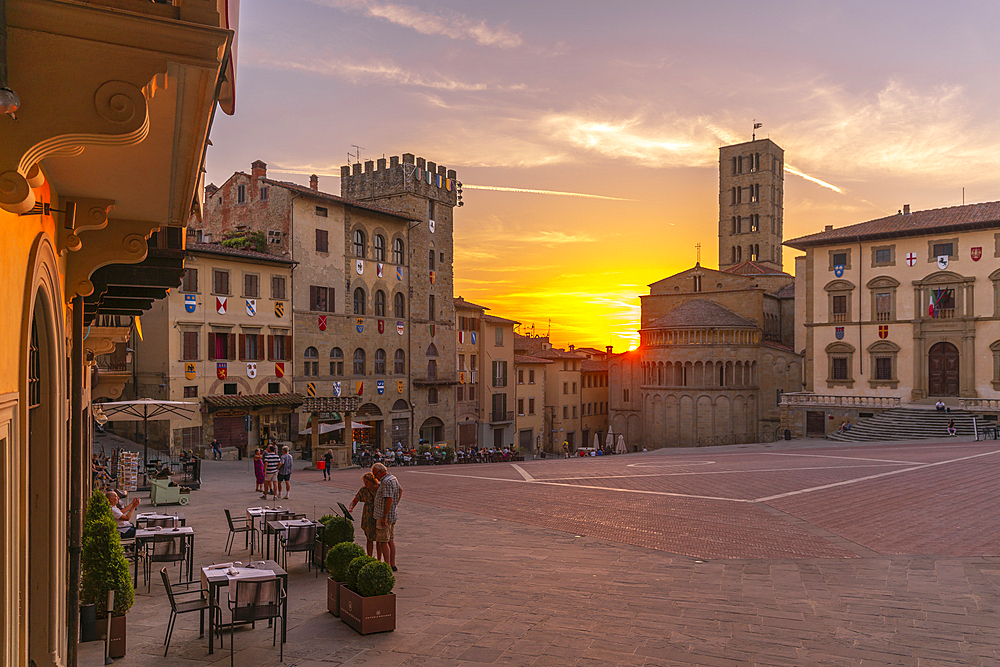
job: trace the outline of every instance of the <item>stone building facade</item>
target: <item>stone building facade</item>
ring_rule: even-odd
[[[517,448],[523,455],[536,454],[544,450],[543,445],[547,442],[548,434],[545,405],[546,373],[555,361],[527,355],[514,354],[514,366],[516,374],[516,386],[515,390],[517,403],[516,414]]]
[[[580,398],[581,430],[582,428],[581,446],[595,446],[595,437],[600,447],[605,447],[609,424],[608,395],[608,359],[612,352],[610,347],[603,351],[588,347],[576,348],[570,347],[574,351],[587,357],[581,362]]]
[[[720,148],[719,253],[719,267],[723,270],[745,261],[757,262],[777,271],[782,271],[782,245],[783,175],[784,161],[783,150],[768,138]]]
[[[591,445],[582,441],[583,434],[581,408],[582,364],[587,358],[584,354],[576,353],[571,346],[569,351],[553,347],[547,336],[527,336],[517,334],[515,338],[515,354],[553,362],[545,370],[544,399],[544,412],[545,430],[542,447],[544,452],[561,453],[564,445],[572,452],[582,446]]]
[[[455,297],[456,331],[456,344],[458,383],[455,388],[456,396],[456,421],[458,433],[458,446],[466,448],[479,445],[479,425],[482,417],[480,409],[483,385],[480,381],[481,343],[481,323],[486,307],[466,301],[461,297]]]
[[[786,397],[788,428],[797,435],[822,436],[845,420],[902,403],[948,401],[955,405],[996,415],[1000,408],[1000,271],[996,268],[1000,252],[1000,201],[913,212],[906,206],[896,215],[820,232],[785,243],[806,253],[796,261],[796,306],[802,320],[795,346],[805,352],[804,394]]]

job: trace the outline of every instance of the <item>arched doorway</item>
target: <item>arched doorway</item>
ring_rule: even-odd
[[[959,352],[955,345],[947,342],[939,342],[931,347],[928,353],[928,390],[930,396],[959,396],[960,391],[959,374]]]
[[[430,417],[422,423],[420,430],[420,436],[421,444],[433,444],[443,440],[443,433],[444,423],[437,417]]]
[[[359,409],[352,419],[370,427],[369,429],[355,429],[354,438],[355,445],[360,447],[369,446],[381,450],[383,445],[383,430],[384,424],[381,409],[373,403],[364,403]]]

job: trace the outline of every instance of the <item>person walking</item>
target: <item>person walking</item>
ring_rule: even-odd
[[[273,495],[274,500],[278,500],[278,490],[277,475],[281,461],[274,445],[270,443],[263,458],[265,473],[264,490],[261,498],[266,500],[269,494]]]
[[[222,458],[221,450],[220,445],[217,439],[213,438],[211,442],[211,446],[213,454],[213,460],[221,460]]]
[[[254,454],[254,470],[256,481],[256,492],[260,493],[264,491],[263,486],[265,482],[265,469],[262,450],[257,448]]]
[[[376,527],[375,540],[379,558],[390,565],[393,572],[397,571],[395,561],[396,551],[394,539],[394,529],[397,519],[397,508],[402,495],[402,491],[396,478],[388,472],[387,467],[379,462],[372,466],[372,474],[379,483],[378,489],[375,493],[374,512],[376,520]]]
[[[286,444],[282,449],[277,479],[277,491],[280,495],[282,481],[285,485],[285,494],[282,499],[288,499],[290,492],[290,477],[292,472],[293,462],[293,458],[289,452],[289,448]]]
[[[332,452],[329,450],[327,450],[323,457],[324,465],[324,480],[330,480],[331,478],[330,471],[332,466],[333,458]]]
[[[352,501],[348,509],[349,512],[353,511],[358,502],[364,503],[361,522],[361,527],[366,537],[366,551],[368,556],[373,556],[377,528],[374,510],[375,496],[379,487],[379,483],[372,472],[366,472],[363,476],[363,486],[358,492]]]

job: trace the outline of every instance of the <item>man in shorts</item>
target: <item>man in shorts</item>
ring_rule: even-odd
[[[386,466],[380,463],[372,465],[372,473],[379,482],[379,487],[375,495],[374,512],[377,523],[375,536],[376,548],[379,558],[390,565],[393,571],[397,571],[395,560],[396,550],[394,540],[394,528],[397,518],[397,507],[402,495],[402,491],[396,478],[388,472]]]
[[[264,492],[260,499],[267,499],[269,492],[273,495],[274,500],[278,500],[278,488],[277,475],[281,461],[279,455],[277,454],[275,445],[270,444],[264,456],[265,473]]]
[[[289,448],[287,445],[282,447],[282,454],[280,458],[280,463],[277,478],[277,492],[280,493],[282,481],[285,485],[285,494],[282,499],[288,499],[290,491],[290,477],[292,472],[293,462],[293,458],[289,452]]]

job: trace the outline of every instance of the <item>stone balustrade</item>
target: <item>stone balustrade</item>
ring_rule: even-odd
[[[900,397],[882,397],[860,396],[826,395],[801,392],[782,394],[781,404],[791,406],[813,406],[859,408],[887,408],[900,407],[902,401]]]

